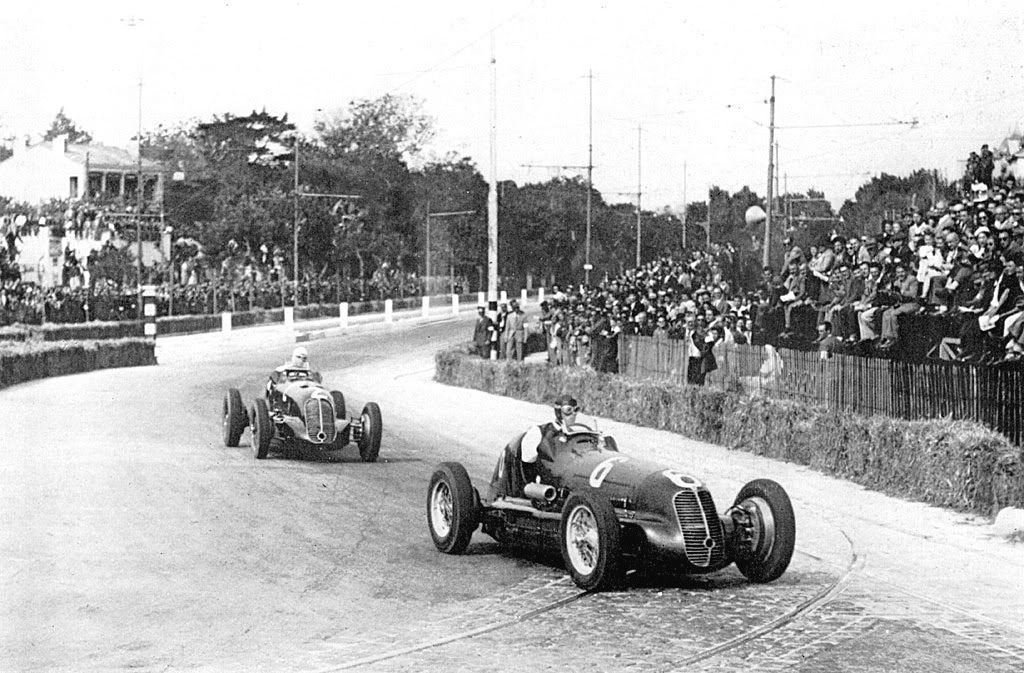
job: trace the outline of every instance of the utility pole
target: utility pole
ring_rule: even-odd
[[[491,36],[490,81],[490,146],[489,150],[490,168],[488,198],[488,298],[489,310],[497,311],[498,287],[498,216],[497,183],[496,173],[497,169],[497,151],[496,147],[497,123],[496,101],[497,97],[495,43],[493,30]]]
[[[763,253],[762,266],[768,266],[770,261],[771,234],[773,218],[773,205],[774,201],[773,194],[774,164],[774,130],[775,108],[775,83],[776,75],[771,75],[770,115],[769,136],[769,154],[766,205],[766,215],[763,245]]]
[[[300,140],[298,134],[296,134],[294,152],[294,174],[293,197],[293,274],[294,282],[293,307],[298,307],[299,279],[298,248],[299,218],[299,150]]]
[[[592,267],[590,255],[591,243],[592,211],[592,194],[593,148],[593,74],[591,69],[588,73],[589,86],[588,123],[588,154],[587,177],[586,212],[586,225],[584,277],[585,284],[589,285],[590,273]]]
[[[137,245],[137,267],[138,277],[137,300],[138,320],[144,320],[143,298],[142,257],[143,252],[142,243],[142,230],[141,225],[144,203],[143,190],[142,141],[142,92],[143,82],[140,75],[139,82],[138,109],[137,150],[138,154],[137,173],[137,212],[136,223]],[[88,184],[88,173],[85,180]]]
[[[636,260],[635,264],[638,269],[641,263],[641,233],[642,217],[641,198],[642,192],[641,169],[641,154],[642,128],[639,123],[637,127],[638,139],[637,153],[638,165],[637,202],[636,243]]]
[[[687,177],[687,165],[684,160],[683,171],[683,201],[682,236],[682,246],[685,252],[687,240],[687,234],[686,230],[688,210],[686,181]]]

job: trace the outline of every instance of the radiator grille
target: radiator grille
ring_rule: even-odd
[[[334,414],[331,402],[324,399],[310,399],[305,402],[304,413],[306,428],[310,441],[314,443],[332,443],[335,439],[336,431]]]
[[[683,534],[684,546],[687,557],[692,564],[698,567],[708,567],[721,561],[724,555],[724,534],[710,492],[704,489],[697,490],[685,490],[677,492],[673,499],[673,503],[681,533]]]

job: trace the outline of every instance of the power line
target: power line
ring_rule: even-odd
[[[520,11],[500,22],[491,26],[477,37],[435,63],[425,70],[421,71],[413,77],[405,81],[392,89],[389,93],[393,93],[409,85],[428,73],[439,71],[439,67],[486,38],[490,38],[497,29],[505,25],[518,18],[528,10],[535,4],[536,0],[532,0],[529,4]]]

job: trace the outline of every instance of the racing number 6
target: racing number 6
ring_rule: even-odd
[[[629,459],[624,456],[616,456],[605,460],[598,464],[591,473],[589,480],[589,486],[596,488],[600,488],[615,463],[625,462]]]

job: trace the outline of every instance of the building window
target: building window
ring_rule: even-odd
[[[79,195],[78,190],[78,176],[71,176],[69,179],[69,198],[73,199],[77,199]]]

